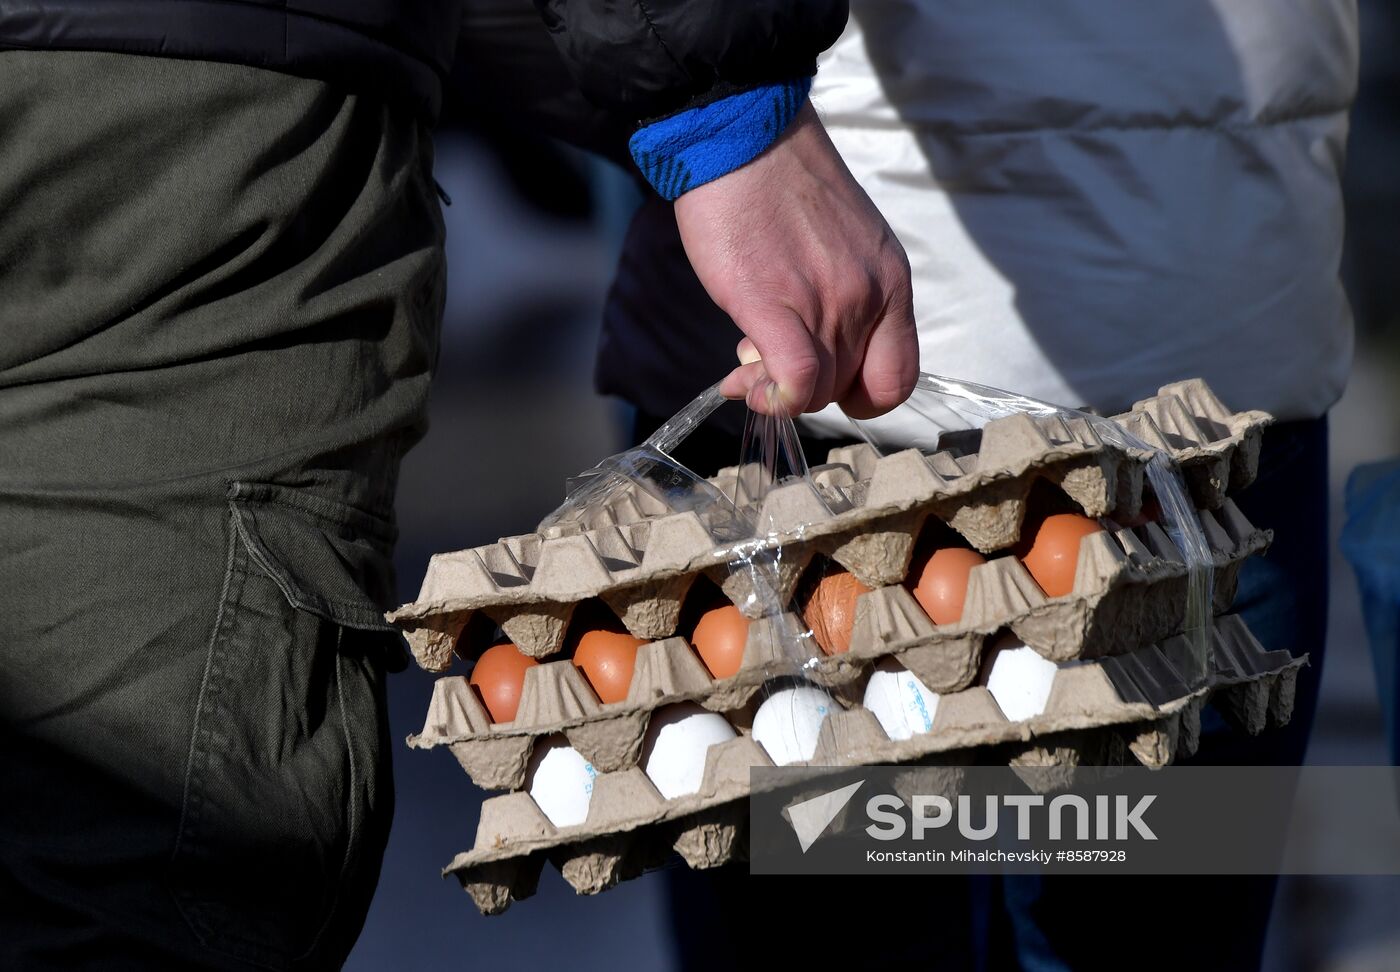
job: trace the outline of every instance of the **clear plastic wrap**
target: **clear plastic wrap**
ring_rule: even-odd
[[[566,500],[539,525],[546,536],[584,530],[608,520],[617,497],[641,490],[673,512],[696,511],[707,524],[731,576],[727,593],[741,592],[736,604],[749,619],[764,620],[770,678],[762,687],[763,698],[804,685],[830,699],[832,712],[843,704],[831,693],[831,682],[814,671],[828,656],[802,610],[803,583],[793,584],[793,570],[810,575],[843,570],[816,539],[818,565],[792,563],[791,550],[810,545],[808,533],[817,522],[792,518],[790,505],[767,503],[773,493],[795,486],[826,515],[851,515],[869,500],[870,481],[833,485],[813,477],[794,419],[748,412],[739,451],[740,463],[717,483],[687,468],[669,455],[725,401],[715,386],[705,391],[639,446],[609,458],[571,482]],[[1199,685],[1209,673],[1214,556],[1181,473],[1169,452],[1152,446],[1109,419],[984,386],[922,373],[911,397],[887,417],[869,422],[849,419],[852,441],[865,444],[877,460],[907,449],[957,462],[959,471],[977,470],[980,434],[991,422],[1029,415],[1048,436],[1049,453],[1027,458],[1027,468],[998,469],[989,474],[988,482],[1037,476],[1036,462],[1046,460],[1060,441],[1109,447],[1123,463],[1140,463],[1158,513],[1156,521],[1166,532],[1186,569],[1185,600],[1178,629],[1189,646],[1189,662],[1176,665],[1189,685]],[[796,743],[791,751],[810,760],[816,741],[812,726],[802,726],[802,696],[784,716]],[[859,761],[858,747],[833,737],[829,726],[822,751]],[[921,692],[937,697],[915,678],[915,688],[901,687],[907,701],[919,707]],[[1099,519],[1108,530],[1124,527],[1106,510]],[[980,678],[985,685],[990,674],[984,661]],[[1075,664],[1078,658],[1065,658],[1059,664]]]
[[[1227,410],[1200,381],[1176,382],[1112,420],[979,386],[923,374],[911,399],[890,417],[850,424],[849,440],[824,456],[806,455],[794,421],[749,413],[734,466],[705,477],[678,461],[686,440],[725,400],[709,389],[637,447],[608,458],[570,482],[565,501],[532,533],[434,557],[417,600],[393,613],[422,667],[443,673],[415,748],[448,747],[476,784],[502,793],[484,802],[474,844],[449,865],[484,913],[497,913],[533,891],[543,860],[552,860],[579,893],[594,893],[679,853],[691,867],[714,867],[742,853],[743,820],[755,770],[776,765],[969,764],[996,754],[1014,765],[1165,764],[1194,747],[1207,698],[1249,733],[1287,721],[1299,659],[1264,649],[1228,610],[1241,564],[1270,542],[1225,495],[1253,480],[1264,413]],[[486,653],[503,650],[513,659],[515,706],[493,715],[476,680]],[[601,630],[621,645],[623,677],[608,692],[583,642]],[[1069,530],[1054,559],[1039,546],[1052,521]],[[954,580],[925,579],[943,556]],[[449,673],[460,660],[472,679]]]

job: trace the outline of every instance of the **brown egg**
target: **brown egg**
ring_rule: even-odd
[[[1079,514],[1057,514],[1045,518],[1036,530],[1030,549],[1021,558],[1024,565],[1045,593],[1051,597],[1065,596],[1073,590],[1081,539],[1086,536],[1099,532],[1103,529],[1096,520]]]
[[[638,649],[646,642],[626,632],[604,628],[589,629],[579,637],[573,655],[573,663],[578,667],[603,703],[621,702],[626,699],[632,678]]]
[[[724,604],[706,611],[695,626],[691,639],[693,645],[714,678],[721,679],[730,677],[738,672],[742,664],[750,622],[733,604]]]
[[[508,723],[515,719],[520,701],[526,670],[539,665],[536,660],[525,655],[512,643],[503,642],[489,648],[481,654],[468,680],[477,690],[493,722]]]
[[[985,563],[985,558],[978,552],[967,548],[947,547],[933,551],[926,557],[916,556],[905,582],[923,609],[935,623],[941,625],[954,624],[961,620],[971,569]]]
[[[849,652],[855,619],[857,598],[871,590],[847,571],[838,569],[823,577],[810,594],[803,609],[802,616],[821,649],[828,654]]]

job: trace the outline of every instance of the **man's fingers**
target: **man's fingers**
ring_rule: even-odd
[[[775,416],[792,415],[796,414],[783,402],[779,386],[765,373],[761,373],[746,397],[746,403],[751,410],[760,414]]]
[[[919,348],[910,300],[900,299],[886,314],[871,333],[861,368],[841,405],[848,415],[858,419],[875,417],[889,411],[906,400],[913,391],[919,371]]]
[[[745,400],[750,390],[764,373],[761,362],[751,362],[735,368],[722,382],[720,386],[720,392],[726,399],[735,400]]]
[[[759,314],[734,314],[736,322],[748,334],[754,349],[759,355],[766,375],[777,387],[773,403],[768,405],[769,392],[765,392],[763,412],[774,407],[795,416],[808,409],[823,380],[823,357],[812,335],[798,313],[784,307],[764,307]],[[828,386],[824,394],[831,394]],[[751,394],[750,405],[754,407]]]
[[[721,383],[721,394],[730,399],[743,399],[752,411],[767,415],[790,414],[780,399],[778,387],[768,375],[761,362],[753,362],[734,369]]]
[[[745,337],[737,344],[736,353],[742,364],[731,372],[721,384],[721,393],[727,398],[744,400],[749,408],[762,414],[777,415],[787,411],[782,405],[777,386],[768,375],[757,348],[751,339]]]

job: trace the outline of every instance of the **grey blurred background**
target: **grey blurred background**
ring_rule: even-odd
[[[480,544],[529,529],[562,498],[564,479],[625,445],[628,410],[593,394],[591,378],[600,311],[625,223],[639,195],[626,174],[603,162],[459,117],[446,124],[437,142],[437,178],[448,194],[449,295],[429,434],[405,463],[398,499],[400,599],[414,597],[431,553]],[[547,866],[536,897],[497,918],[482,918],[455,882],[437,877],[442,865],[471,845],[482,794],[445,751],[418,752],[399,745],[394,754],[398,811],[377,897],[349,970],[521,969],[672,969],[676,962],[665,921],[662,884],[651,874],[593,898],[579,897]],[[1357,356],[1350,386],[1332,413],[1333,538],[1342,523],[1341,485],[1357,463],[1400,454],[1400,296],[1395,235],[1400,225],[1400,83],[1396,17],[1387,4],[1363,3],[1362,95],[1354,116],[1348,166],[1349,233],[1345,273],[1357,315]],[[1286,878],[1281,885],[1265,964],[1271,972],[1379,972],[1400,969],[1400,878]],[[1320,763],[1386,763],[1379,706],[1353,576],[1333,544],[1329,655],[1309,761]],[[422,726],[433,678],[412,667],[389,682],[393,734],[399,741]]]

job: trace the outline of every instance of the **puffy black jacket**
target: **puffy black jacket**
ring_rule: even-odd
[[[456,43],[462,8],[471,0],[0,0],[0,48],[96,50],[242,63],[320,79],[406,101],[432,118],[437,115]],[[661,115],[758,83],[790,78],[813,70],[816,55],[836,40],[846,21],[846,0],[535,0],[577,83],[600,107],[638,119]]]
[[[764,82],[781,81],[815,73],[817,55],[836,42],[847,20],[847,0],[535,0],[572,74],[587,98],[601,106],[639,119],[659,116]]]

